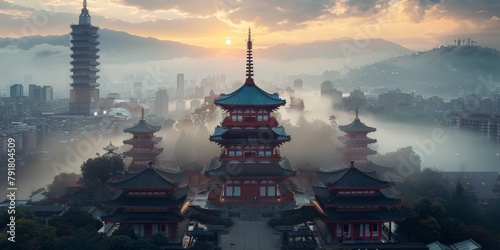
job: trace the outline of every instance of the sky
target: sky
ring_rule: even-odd
[[[205,47],[217,47],[232,46],[235,48],[244,47],[248,27],[252,27],[254,38],[259,37],[255,47],[267,47],[282,43],[296,44],[322,40],[339,39],[348,37],[356,39],[373,38],[382,38],[415,50],[429,49],[438,45],[450,44],[458,37],[470,37],[481,45],[495,47],[500,43],[500,0],[308,0],[131,0],[88,0],[88,7],[93,19],[93,24],[103,28],[123,31],[136,35],[180,42]],[[69,24],[79,22],[77,17],[82,7],[82,0],[0,0],[0,37],[19,37],[31,35],[57,35],[69,32]],[[232,40],[231,45],[226,45],[226,40]]]

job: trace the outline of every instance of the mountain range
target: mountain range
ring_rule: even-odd
[[[500,89],[500,52],[496,49],[478,46],[442,46],[442,47],[423,52],[416,52],[408,55],[400,56],[384,60],[380,62],[364,66],[358,69],[351,71],[348,78],[351,85],[356,85],[356,83],[371,86],[379,86],[384,85],[390,88],[400,88],[408,91],[415,90],[421,93],[430,93],[444,95],[458,95],[460,92],[481,94],[485,95]]]
[[[99,37],[102,61],[119,62],[125,59],[134,58],[134,60],[143,61],[169,60],[182,57],[195,58],[211,57],[221,55],[238,56],[245,55],[245,52],[240,49],[224,48],[208,48],[184,44],[179,42],[140,37],[123,32],[106,29],[99,30],[100,38]],[[295,45],[292,45],[283,43],[263,49],[255,49],[254,53],[256,57],[282,61],[319,58],[341,58],[352,54],[346,53],[344,47],[355,50],[356,54],[364,54],[377,53],[381,58],[387,58],[412,52],[412,51],[394,43],[380,39],[370,39],[363,41],[362,47],[353,39],[346,38],[337,40],[319,41]],[[5,48],[10,45],[15,44],[19,49],[27,51],[38,45],[46,44],[48,45],[69,47],[69,33],[68,35],[48,36],[35,36],[19,38],[20,39],[0,38],[0,49]]]

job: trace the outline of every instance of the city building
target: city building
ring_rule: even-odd
[[[50,86],[43,86],[42,89],[42,101],[46,102],[50,102],[53,101],[53,88]]]
[[[96,67],[100,64],[97,62],[99,49],[97,48],[99,35],[97,32],[99,28],[95,26],[91,25],[91,17],[87,8],[87,1],[84,0],[82,10],[79,19],[79,24],[71,24],[71,56],[72,60],[71,62],[72,82],[70,92],[69,114],[90,116],[94,114],[100,110],[99,99],[99,91],[97,82],[99,69]]]
[[[3,151],[0,155],[5,155],[7,148],[7,142],[8,138],[12,138],[15,140],[16,150],[16,155],[27,154],[32,154],[37,152],[38,147],[37,128],[35,125],[30,125],[20,122],[14,122],[7,128],[2,130],[0,137],[1,141],[0,144],[2,144],[1,149]]]
[[[180,113],[184,112],[186,109],[186,101],[182,100],[178,100],[176,103],[176,111]]]
[[[20,98],[24,96],[24,89],[22,84],[15,84],[11,86],[10,87],[10,97],[14,99],[16,99]]]
[[[196,99],[195,100],[191,100],[190,103],[190,111],[193,112],[193,111],[201,106],[201,101]]]
[[[297,90],[302,90],[303,88],[303,83],[302,79],[295,79],[293,83],[293,88]]]
[[[43,89],[42,87],[35,84],[29,84],[29,92],[28,99],[32,102],[37,102],[42,101],[43,95]]]
[[[210,137],[210,141],[215,142],[223,148],[220,157],[213,159],[204,171],[207,177],[212,178],[216,183],[209,192],[208,199],[216,204],[261,204],[284,205],[294,200],[294,194],[288,182],[288,178],[295,175],[295,171],[291,169],[289,162],[281,157],[278,148],[281,144],[290,141],[290,136],[286,134],[284,127],[278,125],[277,121],[270,113],[284,105],[286,101],[279,98],[278,94],[270,94],[261,89],[254,83],[253,74],[252,43],[250,29],[247,44],[246,82],[240,88],[229,94],[221,94],[213,103],[227,112],[228,116],[222,121],[221,126],[216,126],[214,134]]]
[[[384,195],[381,190],[393,187],[395,184],[392,182],[384,181],[378,178],[375,172],[363,172],[354,166],[352,161],[350,167],[329,172],[318,171],[318,176],[325,187],[313,186],[313,190],[316,198],[319,203],[318,211],[322,214],[321,219],[325,224],[330,233],[333,238],[331,243],[392,243],[395,239],[392,238],[392,223],[404,220],[402,215],[389,211],[389,208],[399,205],[401,201],[398,199],[390,198]],[[361,248],[373,249],[368,245]],[[379,249],[385,249],[381,245]]]
[[[142,98],[144,95],[144,90],[143,83],[141,82],[134,82],[133,85],[133,97],[136,98]]]
[[[471,131],[476,132],[480,141],[497,143],[495,144],[500,145],[500,115],[496,115],[494,112],[490,114],[459,114],[451,117],[450,125],[453,130],[460,131]]]
[[[155,114],[159,117],[167,118],[169,111],[169,98],[168,93],[166,89],[160,89],[156,92],[155,97]]]
[[[352,111],[358,108],[362,110],[364,110],[366,106],[367,102],[364,92],[358,89],[356,89],[351,92],[349,96],[342,99],[342,103],[344,110],[348,111]]]
[[[329,98],[334,108],[341,108],[339,107],[342,103],[342,92],[333,87],[333,84],[329,81],[324,81],[321,85],[321,90],[320,92],[322,97]]]
[[[333,83],[329,81],[323,81],[325,82],[321,83],[320,90],[321,96],[331,96],[331,94],[333,91],[334,90]]]
[[[177,74],[177,96],[175,96],[179,99],[181,99],[185,97],[185,87],[184,74]]]
[[[379,104],[382,108],[391,110],[396,108],[399,106],[408,106],[412,104],[413,96],[414,95],[407,93],[403,93],[399,88],[395,90],[394,90],[384,93],[378,95],[378,100]]]
[[[156,146],[163,138],[155,136],[155,133],[159,131],[162,128],[159,126],[153,126],[147,123],[144,118],[144,108],[142,111],[142,117],[138,124],[132,127],[125,129],[124,132],[133,134],[133,137],[129,139],[123,141],[124,144],[132,145],[132,148],[128,151],[123,153],[125,156],[133,158],[128,168],[128,171],[139,171],[146,167],[149,162],[152,162],[153,164],[157,163],[159,154],[163,152],[163,148],[157,148]]]
[[[164,232],[166,236],[170,239],[176,234],[179,222],[184,220],[180,213],[181,208],[186,198],[189,188],[187,187],[179,188],[179,184],[183,181],[184,173],[176,173],[163,171],[153,167],[151,162],[148,167],[137,173],[128,176],[122,180],[114,182],[108,184],[111,189],[118,190],[122,193],[116,198],[112,200],[103,202],[103,206],[115,209],[110,214],[101,217],[102,222],[114,224],[110,230],[114,231],[113,227],[128,227],[133,229],[135,234],[139,236],[148,238],[154,235],[158,232]]]

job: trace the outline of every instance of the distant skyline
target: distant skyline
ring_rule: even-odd
[[[451,44],[458,37],[469,37],[482,45],[500,49],[500,1],[492,0],[346,0],[336,1],[322,0],[306,1],[256,0],[252,1],[234,0],[147,0],[88,0],[88,7],[93,18],[92,23],[102,28],[124,31],[136,35],[174,41],[203,47],[236,48],[244,48],[247,28],[252,27],[257,47],[267,47],[282,43],[296,44],[322,40],[328,40],[348,37],[357,39],[370,38],[380,38],[394,42],[413,50],[429,49],[438,45]],[[0,37],[19,37],[33,35],[58,35],[70,32],[69,24],[78,22],[78,16],[82,7],[82,0],[63,1],[59,0],[0,0]],[[230,46],[225,42],[231,40]]]

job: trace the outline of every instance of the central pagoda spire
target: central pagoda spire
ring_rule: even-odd
[[[246,77],[245,85],[253,85],[255,84],[253,78],[253,65],[252,48],[251,29],[250,27],[248,30],[247,50],[247,54],[246,73],[247,79]]]
[[[79,24],[82,25],[90,25],[91,23],[91,17],[87,8],[87,1],[85,0],[83,0],[83,6],[80,17],[79,18]]]

